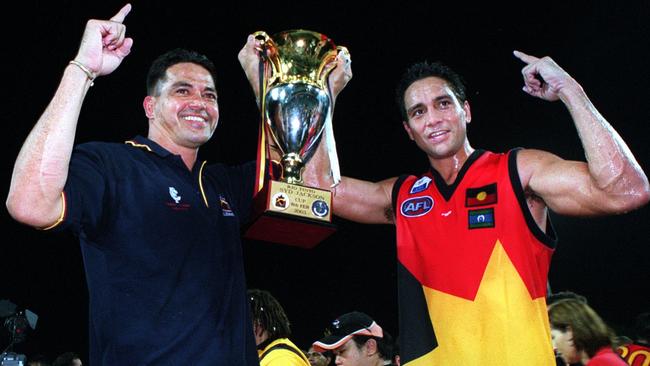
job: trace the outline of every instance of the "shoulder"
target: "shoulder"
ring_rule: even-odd
[[[519,149],[513,152],[516,154],[516,167],[520,177],[523,186],[527,187],[531,177],[540,171],[556,162],[563,160],[556,155],[546,151],[535,149]]]
[[[112,150],[121,149],[125,150],[133,146],[122,143],[115,142],[95,141],[89,141],[91,142],[86,142],[78,144],[74,147],[77,149],[88,150]]]
[[[266,354],[261,361],[261,365],[266,366],[273,366],[277,365],[290,366],[309,366],[305,359],[299,355],[300,349],[292,342],[286,338],[281,338],[270,343],[263,353],[267,353]]]
[[[610,347],[605,347],[598,350],[595,355],[588,363],[589,366],[602,366],[627,365],[627,363],[615,353]]]
[[[73,150],[73,154],[80,154],[104,156],[108,158],[116,158],[121,155],[134,153],[143,149],[122,143],[93,141],[94,142],[87,142],[76,145]]]

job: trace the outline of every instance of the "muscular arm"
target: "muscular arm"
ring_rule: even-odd
[[[340,184],[333,189],[334,195],[333,209],[334,214],[343,218],[360,223],[375,224],[390,224],[394,223],[394,214],[392,208],[391,194],[393,186],[397,178],[391,178],[378,182],[369,182],[347,177],[342,177]]]
[[[63,205],[61,193],[66,182],[77,122],[84,98],[92,83],[91,79],[82,68],[76,65],[67,65],[61,81],[52,100],[28,136],[21,149],[16,160],[6,204],[9,212],[17,221],[39,228],[47,227],[57,222],[61,215]],[[114,71],[130,50],[132,39],[124,37],[125,29],[122,22],[130,10],[130,5],[126,5],[109,21],[90,20],[86,26],[79,51],[75,59],[95,75],[104,75]]]
[[[575,215],[598,215],[627,212],[646,204],[650,199],[650,188],[647,177],[624,141],[593,105],[579,84],[548,57],[539,59],[516,51],[515,55],[528,64],[523,70],[525,84],[524,91],[532,95],[547,100],[561,100],[570,112],[585,152],[587,162],[567,161],[549,153],[537,150],[524,150],[518,156],[518,166],[524,187],[543,199],[550,209],[560,214]],[[539,74],[544,82],[536,78]]]
[[[333,213],[345,219],[361,223],[374,224],[389,224],[394,223],[394,216],[392,210],[392,189],[397,177],[390,178],[379,182],[370,182],[344,176],[336,187],[331,188],[332,180],[326,150],[326,142],[322,139],[317,151],[307,165],[303,174],[303,178],[306,185],[329,190],[333,192]]]

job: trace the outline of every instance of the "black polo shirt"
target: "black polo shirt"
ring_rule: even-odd
[[[248,216],[251,204],[255,169],[254,162],[233,168],[218,164],[208,165],[198,161],[190,172],[180,158],[148,139],[139,136],[125,144],[92,142],[79,145],[74,150],[65,189],[65,219],[58,229],[70,228],[80,239],[89,292],[90,318],[90,365],[258,365],[247,298],[239,227]]]

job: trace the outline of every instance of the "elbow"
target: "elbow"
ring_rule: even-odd
[[[51,224],[34,203],[30,200],[10,193],[5,203],[8,212],[13,219],[20,223],[37,228],[41,228],[49,226]]]
[[[621,213],[626,213],[640,208],[646,205],[650,202],[650,187],[647,181],[644,184],[626,191],[622,195],[618,195],[619,199],[615,199],[612,201],[616,202],[615,207],[616,205],[615,211]]]
[[[650,202],[650,184],[646,175],[641,172],[637,182],[639,182],[633,190],[633,197],[634,205],[633,209],[639,208],[646,205]]]
[[[33,219],[33,215],[32,211],[27,203],[27,200],[21,199],[14,194],[10,193],[5,203],[8,212],[13,219],[23,224],[32,225]]]
[[[642,190],[641,188],[639,195],[638,193],[638,206],[636,207],[640,207],[644,206],[650,202],[650,185],[647,180],[646,180]]]
[[[603,192],[608,192],[613,211],[620,213],[625,213],[639,208],[644,206],[650,202],[650,185],[647,177],[642,170],[638,168],[631,170],[625,170],[618,174],[615,179],[610,180],[606,186],[601,188]]]

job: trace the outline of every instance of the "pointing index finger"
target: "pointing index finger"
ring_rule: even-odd
[[[118,13],[113,16],[110,20],[115,22],[122,23],[130,11],[131,9],[131,5],[132,4],[128,3],[118,11]]]
[[[520,51],[514,50],[513,53],[515,57],[516,57],[527,64],[530,64],[539,60],[538,58],[524,53]]]

